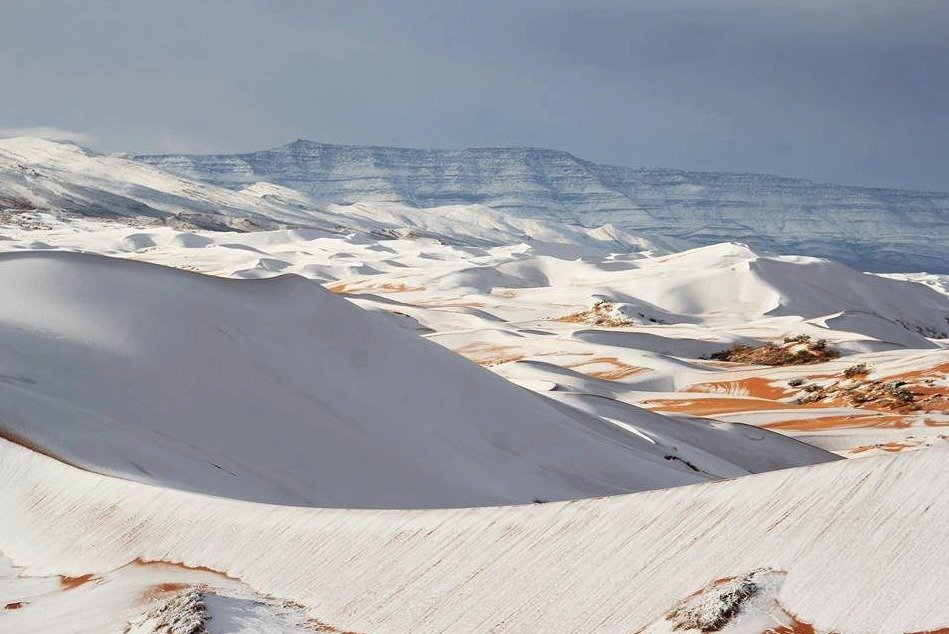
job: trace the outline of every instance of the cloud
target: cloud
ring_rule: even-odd
[[[426,1],[342,3],[259,0],[167,0],[150,3],[123,3],[112,0],[0,2],[0,86],[22,86],[30,89],[2,91],[0,124],[51,123],[94,136],[47,129],[1,130],[0,135],[27,133],[72,140],[105,152],[237,152],[271,147],[297,137],[339,143],[425,147],[521,145],[561,148],[587,159],[606,163],[785,174],[814,180],[934,190],[949,190],[949,72],[949,16],[945,0],[718,0],[584,0],[522,0],[518,2]]]
[[[86,133],[61,129],[50,126],[35,126],[33,127],[11,128],[0,128],[0,138],[18,137],[22,136],[35,137],[56,141],[66,141],[78,143],[88,143],[94,138]]]

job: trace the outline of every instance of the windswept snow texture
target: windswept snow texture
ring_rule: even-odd
[[[939,631],[949,625],[949,605],[941,596],[949,566],[949,467],[949,452],[940,448],[777,471],[718,483],[578,501],[507,507],[405,511],[292,508],[205,497],[80,471],[0,439],[0,551],[22,568],[0,599],[29,603],[0,617],[0,630],[41,632],[53,618],[73,617],[71,631],[102,632],[95,620],[111,614],[116,633],[133,610],[109,596],[126,592],[125,584],[109,582],[145,561],[181,562],[192,569],[192,578],[206,580],[208,568],[229,575],[215,583],[231,585],[236,578],[265,596],[279,597],[307,610],[316,631],[380,633],[478,632],[629,633],[653,625],[716,580],[753,575],[759,596],[784,608],[772,617],[749,600],[730,619],[728,633],[880,634]],[[35,588],[51,573],[95,580],[74,590],[38,592]],[[186,580],[160,568],[150,571],[153,583]],[[763,569],[775,571],[772,583],[752,573]],[[805,626],[791,630],[790,614]],[[249,631],[268,631],[259,623]]]
[[[584,161],[562,151],[527,148],[478,148],[459,150],[429,150],[332,145],[300,140],[274,149],[235,155],[173,155],[135,156],[135,160],[181,175],[236,189],[264,181],[309,194],[315,203],[395,202],[421,208],[449,205],[485,205],[517,216],[571,221],[590,226],[610,224],[634,233],[660,234],[704,244],[736,240],[779,252],[829,257],[864,270],[949,272],[949,193],[932,193],[823,184],[769,175],[701,172],[607,166]]]
[[[756,471],[831,460],[833,455],[769,432],[774,457],[763,462],[751,452],[760,444],[736,428],[728,432],[705,426],[692,441],[709,456],[706,471],[667,458],[669,450],[592,415],[554,405],[403,329],[382,316],[365,311],[297,275],[252,281],[224,280],[163,267],[98,256],[64,253],[25,253],[0,256],[0,296],[17,299],[0,304],[0,430],[69,463],[146,482],[250,500],[317,506],[409,508],[466,506],[567,499],[689,484]],[[717,444],[731,461],[715,458]]]

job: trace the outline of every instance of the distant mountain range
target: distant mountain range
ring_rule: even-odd
[[[234,189],[263,181],[305,192],[316,204],[376,201],[397,202],[423,208],[454,204],[481,204],[516,216],[569,221],[591,226],[609,223],[627,231],[666,235],[702,244],[736,240],[783,253],[830,257],[864,270],[949,272],[949,194],[825,184],[779,176],[610,166],[585,161],[563,151],[529,148],[473,148],[458,150],[433,150],[335,145],[299,140],[273,149],[239,154],[207,155],[135,155],[128,157],[179,175]]]

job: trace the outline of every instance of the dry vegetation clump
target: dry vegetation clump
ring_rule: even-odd
[[[757,571],[741,577],[716,581],[686,600],[666,617],[673,625],[673,629],[677,631],[699,630],[706,633],[719,631],[740,612],[742,605],[759,591],[759,586],[755,580]]]
[[[874,379],[868,378],[872,369],[863,362],[845,369],[837,379],[809,383],[796,379],[788,384],[798,388],[803,392],[794,402],[798,404],[827,403],[839,406],[845,405],[906,414],[922,411],[927,412],[949,411],[949,393],[937,382],[936,377],[943,371],[942,366],[925,371],[912,372],[884,379]]]
[[[649,316],[642,312],[637,313],[638,320],[626,314],[615,304],[606,300],[599,300],[594,303],[591,308],[558,318],[557,321],[572,323],[582,323],[605,327],[622,327],[640,324],[664,324],[662,320]]]
[[[917,394],[912,391],[906,382],[898,380],[887,381],[871,380],[857,380],[856,376],[866,376],[858,374],[849,376],[844,372],[845,380],[832,383],[826,386],[815,384],[804,385],[803,390],[807,393],[796,400],[797,404],[804,404],[834,401],[841,401],[852,406],[906,413],[923,409],[922,403],[917,402]]]
[[[151,608],[129,623],[125,631],[129,634],[152,632],[164,632],[168,634],[202,634],[206,632],[206,622],[210,619],[203,595],[195,589],[190,589],[171,596],[154,604]]]
[[[843,373],[845,378],[850,379],[860,376],[865,376],[870,373],[871,369],[865,362],[848,367]]]
[[[822,339],[814,341],[805,335],[785,339],[784,344],[770,343],[757,347],[753,347],[741,344],[735,344],[730,349],[712,354],[710,358],[714,360],[760,365],[777,366],[815,364],[833,360],[839,358],[840,353],[827,346],[827,342]]]

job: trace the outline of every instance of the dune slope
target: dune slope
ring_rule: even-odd
[[[411,511],[300,509],[212,498],[82,472],[0,439],[0,551],[19,565],[24,585],[37,576],[59,574],[71,579],[102,577],[99,595],[120,591],[106,579],[135,562],[163,561],[187,565],[199,580],[208,568],[245,582],[262,594],[291,600],[328,627],[320,631],[395,632],[489,631],[634,632],[648,626],[664,625],[678,603],[714,581],[762,572],[773,579],[757,589],[756,601],[730,616],[726,632],[845,632],[891,634],[936,630],[949,624],[949,606],[937,593],[949,568],[949,513],[947,452],[934,448],[911,453],[836,462],[751,476],[725,482],[573,502],[488,508]],[[72,590],[43,597],[6,617],[17,632],[53,616],[43,609],[62,595],[75,629],[83,630],[81,616],[95,596]],[[157,568],[150,574],[153,584],[175,578]],[[813,629],[778,629],[792,623],[790,614]],[[127,612],[113,606],[116,632]]]
[[[295,275],[252,281],[227,280],[153,265],[84,254],[35,252],[0,255],[0,295],[13,299],[0,305],[0,424],[7,436],[85,468],[150,483],[242,499],[299,505],[403,508],[468,506],[574,498],[690,484],[736,474],[715,462],[715,472],[672,459],[673,451],[601,419],[539,397]],[[765,441],[787,448],[771,468],[827,461],[833,456],[769,432]],[[733,444],[720,431],[708,429],[713,444]],[[729,435],[739,444],[748,442],[738,428]]]

